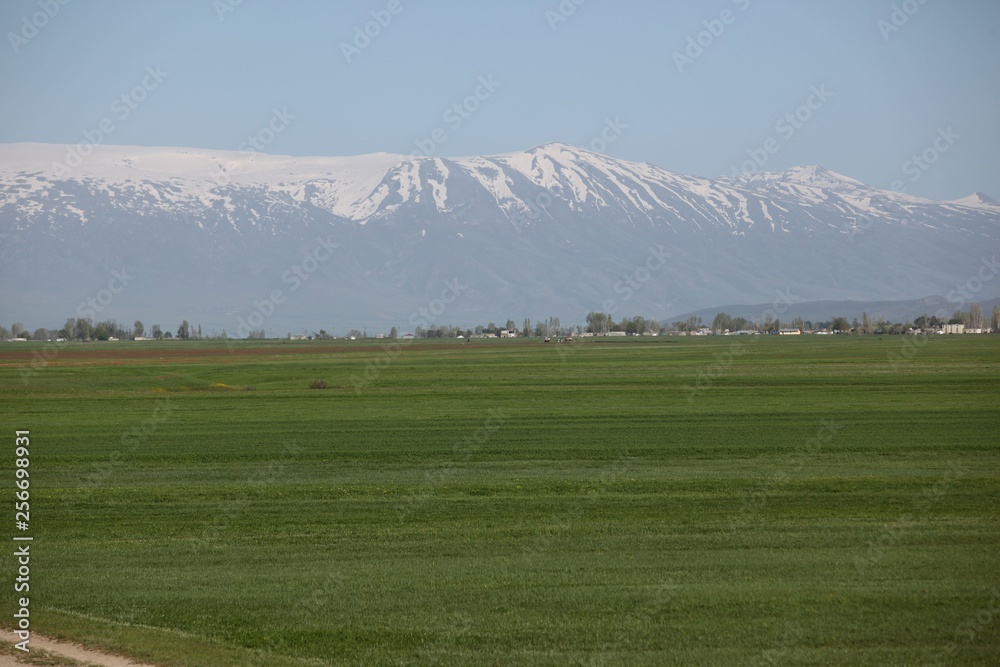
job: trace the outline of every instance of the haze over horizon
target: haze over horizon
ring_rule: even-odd
[[[192,0],[167,4],[94,2],[45,5],[36,1],[6,2],[0,11],[6,46],[0,49],[0,76],[8,93],[0,104],[0,142],[78,143],[244,150],[295,156],[348,156],[382,152],[448,157],[511,153],[549,142],[563,142],[633,162],[648,162],[676,173],[715,178],[748,169],[779,172],[794,166],[818,165],[874,186],[939,200],[956,200],[978,191],[1000,199],[999,134],[994,118],[1000,97],[999,5],[989,2],[766,3],[743,0],[686,3],[681,7],[644,1],[612,6],[579,0],[490,5],[449,2],[418,4],[402,0],[328,4],[307,2],[278,5]]]

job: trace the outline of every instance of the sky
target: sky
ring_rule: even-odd
[[[0,143],[27,142],[172,146],[296,155],[352,155],[380,152],[456,157],[510,152],[557,140],[631,161],[651,163],[674,172],[709,177],[816,164],[876,186],[940,200],[961,198],[979,190],[1000,200],[1000,3],[993,0],[708,0],[690,3],[641,0],[507,0],[501,3],[460,0],[346,0],[335,2],[240,0],[106,1],[94,0],[5,0],[0,6]]]

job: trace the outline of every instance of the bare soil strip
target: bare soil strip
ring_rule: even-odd
[[[51,639],[37,634],[33,632],[31,636],[31,646],[32,652],[23,656],[4,654],[0,654],[0,667],[19,667],[34,664],[28,661],[35,650],[45,651],[51,657],[68,659],[66,665],[95,665],[101,667],[156,667],[145,663],[138,663],[126,658],[86,648],[72,643]],[[52,664],[50,661],[44,664]]]

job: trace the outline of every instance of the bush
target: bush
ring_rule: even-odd
[[[320,379],[318,380],[314,380],[309,386],[310,389],[325,389],[328,387],[328,383],[324,380]]]

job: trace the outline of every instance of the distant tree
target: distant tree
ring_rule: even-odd
[[[862,315],[862,322],[861,327],[864,334],[873,334],[875,331],[875,324],[873,318],[865,311]]]
[[[625,331],[630,334],[641,335],[646,332],[646,319],[641,316],[636,315],[627,323]]]
[[[19,322],[15,322],[11,327],[11,334],[13,338],[20,338],[25,331],[25,328],[23,324]]]
[[[837,331],[841,333],[849,333],[851,326],[847,319],[843,317],[835,317],[831,322],[830,326],[833,331]]]
[[[971,303],[968,315],[968,323],[970,327],[976,329],[983,328],[985,324],[985,320],[981,305],[978,303]]]
[[[5,340],[11,337],[9,330],[4,326],[0,325],[0,340]]]
[[[134,323],[134,337],[142,337],[144,333],[144,326],[141,320],[136,320]]]
[[[247,335],[247,339],[262,340],[266,338],[266,334],[265,330],[261,328],[261,329],[251,329]],[[169,337],[169,332],[167,334]]]
[[[390,339],[394,339],[394,340],[398,338],[398,331],[396,326],[393,326],[390,331],[389,336]]]
[[[352,329],[347,333],[348,337],[355,338],[362,338],[364,334],[360,331],[356,329]]]
[[[185,340],[190,338],[190,326],[187,320],[183,320],[182,324],[179,327],[177,333],[177,338]]]
[[[106,341],[111,336],[111,332],[106,322],[101,322],[94,326],[91,336],[97,340]]]
[[[509,331],[514,330],[515,330],[515,324],[513,320],[509,319],[508,319],[505,326],[505,329]]]
[[[43,328],[39,328],[35,330],[32,336],[32,340],[41,341],[48,340],[51,336],[51,332],[47,329]]]
[[[595,334],[600,334],[607,333],[612,322],[610,315],[600,312],[589,312],[586,318],[588,327],[587,330]]]
[[[153,338],[159,340],[163,338],[163,333],[159,324],[154,324],[151,331]]]
[[[91,337],[93,325],[90,318],[81,318],[76,320],[75,327],[75,335],[74,337],[80,340],[89,340]]]
[[[724,332],[727,330],[732,330],[730,324],[732,319],[728,314],[721,312],[714,317],[711,328],[715,331],[720,332]]]
[[[166,339],[172,339],[173,337],[172,333],[169,331],[167,331],[163,333],[163,338]]]
[[[1000,333],[1000,305],[994,305],[991,316],[991,328],[994,333]]]
[[[791,325],[791,329],[806,330],[807,328],[803,319],[800,315],[792,320]]]
[[[76,318],[68,318],[65,323],[64,328],[60,331],[61,337],[68,339],[75,339],[76,327]]]
[[[200,324],[199,324],[197,328],[197,338],[200,339],[202,338],[202,328]]]

